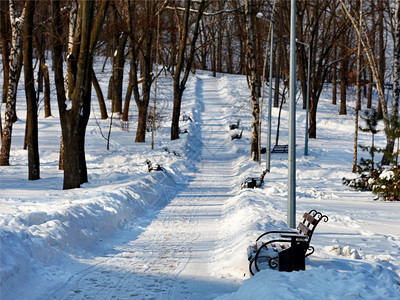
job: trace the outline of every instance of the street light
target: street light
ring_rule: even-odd
[[[287,215],[287,225],[291,228],[296,228],[296,154],[296,44],[296,0],[291,0],[291,8],[290,12],[291,16],[290,27],[290,55],[289,88],[289,97],[290,101],[289,114],[289,136],[288,171],[288,192]]]
[[[310,91],[310,67],[311,53],[311,49],[309,44],[302,42],[296,39],[296,42],[305,46],[308,47],[308,58],[307,85],[306,105],[306,109],[305,134],[305,142],[304,155],[307,156],[308,156],[308,129],[309,111]]]
[[[270,170],[271,147],[271,131],[272,109],[272,77],[273,55],[274,33],[274,24],[271,16],[271,20],[265,18],[263,14],[260,11],[256,16],[261,19],[265,20],[271,24],[271,30],[270,51],[270,59],[269,80],[269,92],[268,111],[267,132],[267,141],[266,152],[267,156],[266,161],[266,171],[269,172]]]

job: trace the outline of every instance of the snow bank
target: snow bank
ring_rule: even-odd
[[[0,178],[2,189],[0,220],[0,274],[1,298],[18,298],[18,291],[23,290],[22,282],[32,281],[45,266],[58,265],[68,262],[73,255],[83,256],[96,249],[102,249],[107,243],[107,239],[117,236],[119,232],[129,229],[140,232],[160,209],[166,206],[186,180],[182,172],[188,168],[192,168],[198,157],[196,150],[197,136],[193,134],[182,134],[180,140],[174,141],[159,136],[166,136],[169,124],[165,122],[156,134],[156,149],[151,151],[149,141],[142,145],[135,145],[133,134],[128,132],[114,120],[115,127],[111,134],[111,151],[105,151],[105,145],[100,130],[108,130],[109,120],[94,121],[93,114],[87,130],[86,157],[90,181],[78,189],[62,191],[62,172],[57,171],[59,134],[59,122],[57,118],[41,119],[40,145],[41,149],[42,179],[34,182],[27,181],[26,152],[22,150],[12,150],[11,155],[11,167],[0,169]],[[201,107],[193,98],[182,106],[193,121],[196,119]],[[13,146],[23,143],[24,122],[17,122],[14,127]],[[172,90],[168,89],[159,96],[159,105],[163,108],[163,112],[170,114],[171,107],[168,103]],[[147,173],[146,159],[150,159],[153,164],[161,164],[166,171]],[[182,128],[190,132],[197,132],[199,123],[181,121]],[[187,93],[191,95],[195,93],[195,78],[188,83]],[[20,118],[24,117],[24,102],[21,98],[19,108],[23,112],[18,114]],[[159,78],[160,85],[170,83],[170,78]],[[131,142],[127,144],[127,135],[131,136]],[[95,110],[94,115],[99,112]]]
[[[246,280],[237,292],[217,298],[218,300],[229,299],[267,299],[271,298],[284,299],[312,299],[316,298],[327,299],[395,299],[399,297],[400,289],[398,278],[394,272],[383,268],[379,266],[367,271],[363,268],[359,268],[353,271],[343,271],[332,269],[327,269],[321,266],[315,269],[290,273],[286,272],[278,272],[274,270],[263,270],[250,279]]]

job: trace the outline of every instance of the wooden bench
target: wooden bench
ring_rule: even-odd
[[[243,131],[243,129],[240,133],[236,132],[232,134],[231,135],[231,141],[235,140],[236,139],[241,139]]]
[[[278,268],[279,271],[294,271],[305,270],[305,258],[314,252],[314,248],[310,244],[313,233],[316,227],[321,220],[328,221],[328,217],[315,210],[310,210],[312,211],[303,214],[303,221],[298,224],[297,231],[271,231],[261,234],[256,240],[256,244],[249,246],[247,250],[249,263],[249,270],[252,276],[261,269],[269,267],[273,269]],[[270,239],[266,241],[262,240],[267,237]]]
[[[156,167],[153,166],[151,161],[147,159],[146,161],[148,168],[148,172],[155,171],[164,171],[165,169],[158,164],[157,163]]]
[[[229,127],[230,130],[238,129],[240,125],[240,118],[235,125],[235,123],[230,124]]]
[[[288,153],[288,145],[275,145],[272,150],[272,153]]]
[[[263,171],[259,179],[258,178],[250,177],[246,178],[246,180],[242,183],[241,188],[241,189],[250,188],[260,188],[262,185],[264,180],[265,174],[266,176],[266,171]]]

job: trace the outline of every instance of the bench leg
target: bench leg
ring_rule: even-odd
[[[305,247],[304,243],[298,243],[300,244],[296,244],[288,249],[279,252],[279,271],[285,271],[289,272],[294,271],[305,270],[305,251],[304,246]]]

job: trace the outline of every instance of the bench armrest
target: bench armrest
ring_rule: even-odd
[[[269,234],[286,234],[284,233],[291,234],[296,234],[296,231],[268,231],[270,232],[266,232],[260,235],[256,240],[256,242],[260,240],[263,236],[265,236]]]
[[[300,240],[305,240],[309,238],[309,236],[296,233],[284,233],[280,235],[281,237],[286,238],[294,238]]]

